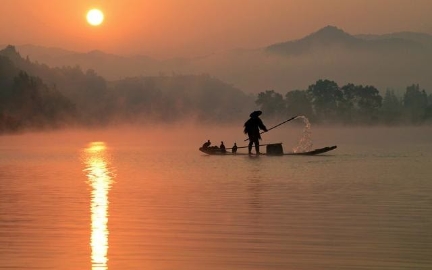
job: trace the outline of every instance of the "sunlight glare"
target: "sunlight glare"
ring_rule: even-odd
[[[91,25],[96,26],[100,25],[103,21],[104,19],[104,15],[102,11],[98,9],[92,9],[88,11],[86,18],[87,18],[87,22]]]
[[[107,255],[108,251],[108,237],[109,233],[108,228],[108,204],[109,206],[108,194],[112,184],[112,172],[109,166],[109,160],[105,143],[101,142],[93,142],[84,150],[85,154],[85,163],[86,167],[85,171],[87,174],[88,182],[92,189],[92,197],[90,209],[91,211],[91,234],[90,245],[92,249],[92,269],[106,270],[108,259]]]

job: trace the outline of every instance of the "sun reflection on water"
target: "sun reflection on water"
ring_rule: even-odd
[[[86,166],[85,171],[88,179],[88,183],[91,187],[91,203],[90,207],[91,213],[91,236],[90,240],[92,269],[108,269],[108,249],[109,245],[108,240],[109,233],[108,226],[108,214],[109,198],[108,200],[109,191],[113,182],[113,174],[112,169],[110,166],[110,160],[106,145],[104,142],[92,142],[84,150],[84,161]]]

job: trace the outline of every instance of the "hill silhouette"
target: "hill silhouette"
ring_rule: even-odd
[[[408,84],[402,96],[391,90],[386,90],[385,95],[381,95],[378,89],[370,84],[363,85],[351,83],[340,84],[335,81],[318,79],[307,87],[282,93],[272,90],[261,91],[258,95],[247,95],[239,89],[221,80],[207,74],[195,75],[166,75],[130,77],[118,80],[107,80],[92,69],[84,71],[78,66],[49,67],[48,65],[33,62],[28,58],[23,59],[14,46],[8,46],[0,52],[0,134],[30,130],[41,130],[73,126],[86,127],[97,127],[118,124],[145,124],[194,122],[208,124],[238,123],[257,107],[266,112],[266,118],[281,119],[294,115],[308,115],[312,122],[325,123],[362,124],[371,125],[381,123],[393,125],[398,124],[423,124],[430,123],[432,116],[432,95],[419,84]],[[247,57],[263,53],[259,51],[238,51],[232,52],[237,56]],[[255,72],[262,77],[265,72],[249,65],[245,70]],[[105,55],[100,51],[90,52],[97,58]],[[292,62],[293,56],[283,55]],[[205,61],[209,58],[205,57],[200,60]],[[333,59],[331,53],[329,59]]]
[[[68,126],[104,126],[118,123],[122,124],[131,123],[141,124],[172,123],[183,121],[194,121],[200,123],[225,123],[244,119],[254,107],[254,99],[240,90],[218,79],[205,74],[197,75],[168,75],[128,77],[124,79],[109,81],[91,69],[84,71],[78,66],[65,66],[52,68],[45,64],[33,62],[28,58],[23,59],[14,46],[8,46],[0,52],[0,133],[19,132],[26,130],[36,130],[58,128]],[[103,57],[103,53],[95,51],[90,53],[96,58]]]
[[[291,41],[270,45],[265,49],[267,52],[285,55],[296,55],[310,53],[316,51],[321,52],[333,50],[346,50],[352,53],[360,52],[372,54],[377,53],[391,54],[403,52],[410,52],[419,54],[430,53],[428,46],[424,46],[427,40],[428,35],[424,34],[417,34],[399,33],[383,35],[363,35],[353,36],[334,26],[326,26],[318,31],[307,36],[299,40]]]
[[[92,69],[109,81],[134,76],[157,76],[161,74],[210,74],[248,93],[256,93],[269,89],[283,91],[304,88],[312,81],[328,78],[344,83],[351,82],[358,84],[373,84],[382,92],[389,88],[401,93],[408,84],[417,83],[428,89],[432,89],[432,78],[428,72],[432,57],[432,36],[427,34],[407,32],[393,33],[381,35],[352,35],[334,26],[327,26],[300,39],[275,43],[262,48],[250,49],[236,49],[193,58],[180,58],[160,60],[145,56],[123,56],[94,51],[86,53],[72,52],[59,49],[45,48],[31,45],[17,46],[17,50],[24,56],[28,56],[31,61],[41,62],[54,67],[79,65],[83,70]]]
[[[356,38],[352,36],[340,29],[336,27],[332,26],[327,26],[299,40],[283,42],[271,45],[265,48],[267,52],[280,54],[287,55],[297,55],[306,53],[316,49],[324,49],[331,48],[337,46],[351,47],[352,48],[360,46],[364,41],[360,39]]]

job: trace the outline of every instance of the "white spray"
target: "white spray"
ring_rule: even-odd
[[[303,130],[302,136],[299,140],[296,147],[292,148],[294,153],[298,153],[310,151],[313,145],[311,133],[311,125],[307,117],[303,116],[297,116],[296,119],[302,119],[305,125],[304,129]]]

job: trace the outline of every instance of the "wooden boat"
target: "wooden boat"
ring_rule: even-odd
[[[283,152],[282,143],[276,143],[278,144],[273,144],[259,145],[262,146],[266,146],[266,152],[264,153],[259,154],[262,155],[273,156],[292,155],[316,155],[325,153],[333,150],[337,148],[337,146],[333,146],[315,149],[310,151],[304,152],[300,152],[296,153],[292,152],[286,153]],[[204,153],[210,155],[250,155],[247,153],[233,153],[231,152],[231,148],[228,148],[225,152],[220,149],[219,147],[214,146],[212,147],[208,147],[206,148],[200,147],[199,150]],[[244,147],[238,147],[241,148],[246,148]]]

